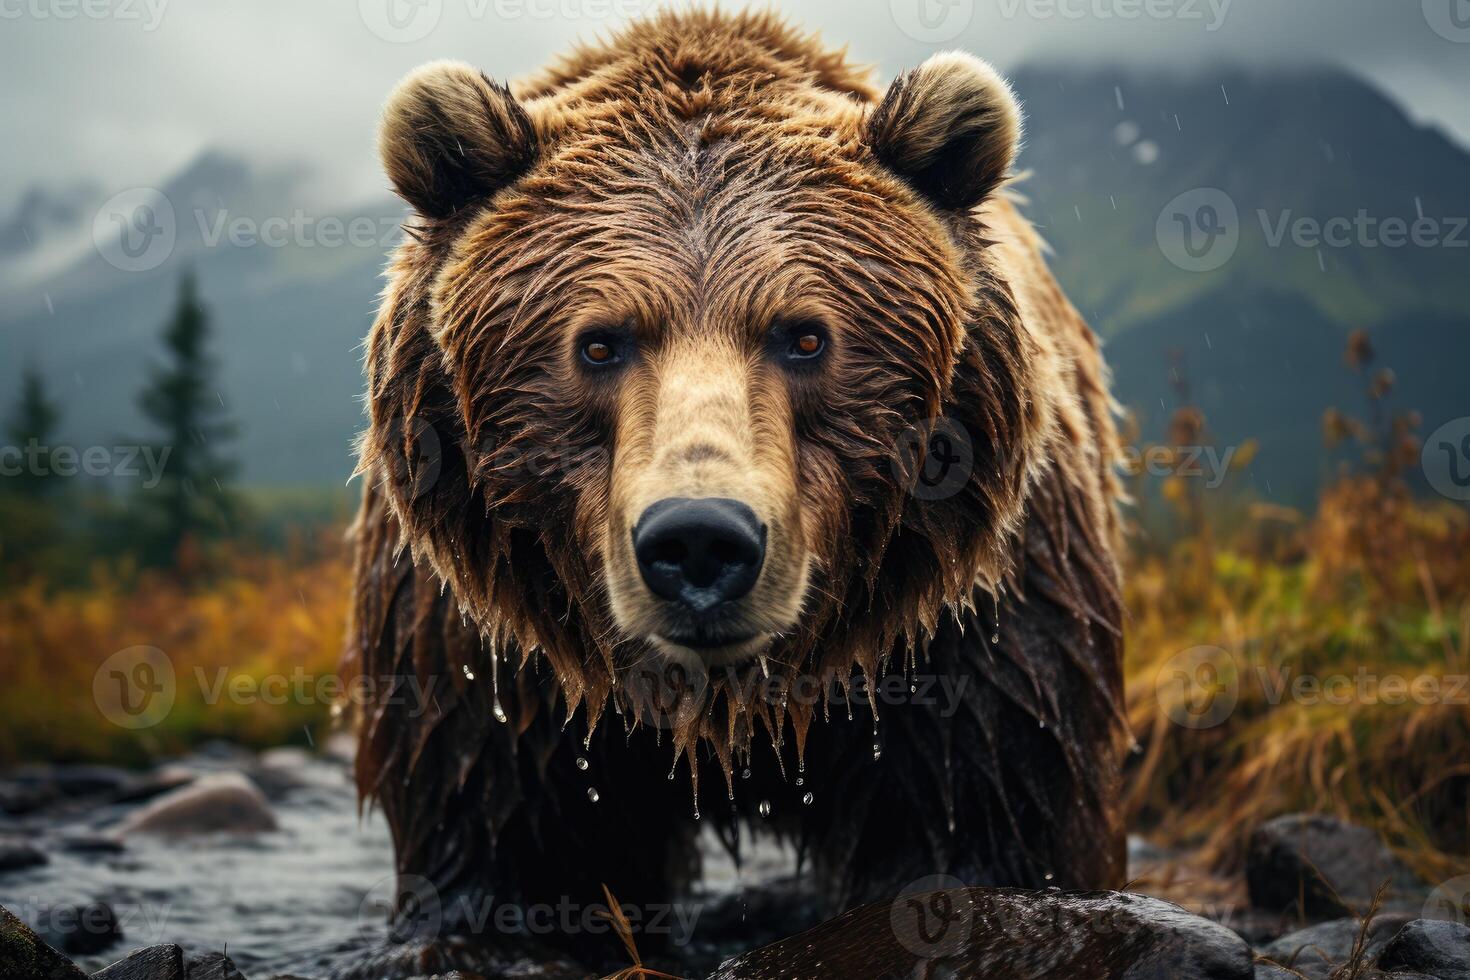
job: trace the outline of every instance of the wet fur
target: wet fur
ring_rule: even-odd
[[[465,152],[445,185],[432,171],[433,137],[415,142],[394,179],[422,214],[396,258],[368,348],[370,426],[362,441],[363,505],[355,530],[358,587],[346,655],[349,671],[435,686],[428,710],[391,696],[361,712],[358,782],[388,815],[401,874],[426,876],[446,898],[595,901],[604,882],[626,903],[668,901],[695,874],[693,803],[687,778],[666,779],[671,762],[703,775],[702,811],[733,844],[736,826],[754,820],[801,843],[832,909],[891,894],[914,877],[948,872],[974,884],[1110,887],[1121,883],[1122,841],[1116,808],[1120,640],[1110,402],[1094,339],[1046,271],[1032,230],[995,191],[1004,164],[956,174],[914,160],[910,98],[951,105],[947,133],[1019,125],[983,90],[954,89],[944,60],[902,78],[880,103],[860,68],[766,16],[689,13],[650,20],[510,91],[467,79],[495,140],[525,138],[516,152]],[[606,321],[662,325],[661,351],[687,342],[708,356],[711,324],[751,327],[723,337],[735,370],[762,326],[796,308],[836,324],[845,360],[808,390],[788,391],[753,373],[744,386],[773,431],[786,425],[791,449],[771,464],[774,505],[796,515],[812,578],[799,626],[770,652],[777,672],[807,671],[835,684],[915,670],[971,679],[954,715],[913,704],[883,705],[876,723],[864,705],[826,717],[820,705],[752,703],[716,671],[704,709],[661,738],[648,726],[624,727],[641,705],[620,672],[657,652],[622,638],[609,608],[605,567],[617,462],[607,446],[639,429],[637,411],[580,390],[564,365],[578,325]],[[973,475],[951,498],[925,502],[908,493],[891,461],[904,432],[940,415],[958,421],[973,439]],[[445,107],[395,99],[384,127],[389,140],[422,132]],[[791,256],[778,246],[786,237],[819,254]],[[552,446],[555,466],[519,465]],[[771,820],[753,816],[760,799],[772,802]],[[953,207],[980,194],[984,208]]]

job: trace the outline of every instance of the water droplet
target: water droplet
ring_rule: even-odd
[[[1054,874],[1050,872],[1044,873],[1044,880],[1050,881],[1054,879]]]
[[[727,789],[727,799],[731,801],[735,800],[735,796],[733,788]]]
[[[667,774],[667,779],[672,782],[675,778],[675,773],[676,772],[672,771]]]
[[[750,768],[744,768],[741,774],[742,779],[750,779],[752,774]]]
[[[873,756],[874,760],[878,760],[881,756],[882,752],[882,748],[880,744],[875,742],[873,745]]]
[[[1046,723],[1044,719],[1038,719],[1038,723],[1040,728],[1045,729],[1046,727]]]
[[[594,803],[598,802],[600,798],[600,795],[595,787],[589,787],[587,791],[587,796],[590,801]]]
[[[1000,637],[999,633],[992,633],[991,640],[991,644],[995,645],[999,643]]]
[[[498,702],[493,705],[493,715],[496,721],[501,723],[505,723],[508,717],[502,706]]]
[[[767,800],[762,800],[758,808],[761,817],[769,817],[771,810],[771,803]]]
[[[802,803],[805,805],[811,805],[814,799],[814,794],[809,791],[802,796]]]
[[[475,675],[468,665],[462,666],[462,671],[465,678],[472,681],[475,679]]]
[[[575,762],[576,767],[582,771],[587,771],[589,767],[589,761],[584,757],[578,757]]]
[[[800,786],[804,784],[804,777],[798,776],[795,780],[795,785]]]

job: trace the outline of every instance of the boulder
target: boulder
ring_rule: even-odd
[[[1261,953],[1274,963],[1289,966],[1312,980],[1328,977],[1332,971],[1351,959],[1359,936],[1363,929],[1363,920],[1350,918],[1319,923],[1290,933],[1272,942]],[[1372,959],[1407,921],[1406,915],[1382,915],[1374,918],[1367,928],[1364,959]]]
[[[1284,913],[1314,919],[1335,919],[1365,913],[1380,885],[1389,884],[1384,901],[1422,899],[1423,884],[1386,848],[1372,830],[1346,823],[1326,815],[1297,814],[1276,818],[1258,827],[1250,840],[1246,864],[1247,883],[1252,906],[1270,913]]]
[[[207,833],[256,833],[274,830],[278,827],[274,814],[264,795],[248,778],[238,773],[224,772],[204,775],[190,784],[160,796],[126,819],[118,828],[120,835],[150,834],[187,835]]]
[[[197,956],[192,956],[187,959],[185,966],[186,980],[245,980],[228,956],[221,952],[213,952]]]
[[[981,976],[989,978],[1087,977],[1093,980],[1165,980],[1186,976],[1195,980],[1254,980],[1253,956],[1245,942],[1228,929],[1161,900],[1124,892],[1038,892],[997,888],[958,888],[898,896],[894,901],[858,907],[795,936],[724,962],[709,980],[782,980],[797,976]]]
[[[137,951],[94,974],[91,980],[187,980],[182,949],[176,945],[155,945]]]
[[[124,938],[121,925],[113,909],[105,903],[91,903],[80,905],[64,903],[45,908],[38,919],[36,933],[52,948],[71,955],[92,955],[110,947]]]
[[[8,980],[86,980],[86,975],[69,960],[48,946],[26,925],[4,908],[0,906],[0,976]]]
[[[0,842],[0,873],[15,871],[46,864],[48,860],[47,856],[33,845],[23,840],[12,838],[2,838]]]
[[[1381,970],[1415,971],[1446,980],[1470,980],[1470,928],[1457,922],[1428,919],[1419,919],[1407,923],[1384,947],[1377,964]]]

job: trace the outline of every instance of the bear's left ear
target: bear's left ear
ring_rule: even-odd
[[[878,159],[936,205],[947,210],[968,211],[989,196],[1006,177],[1020,145],[1022,126],[1020,108],[1009,86],[989,64],[973,56],[957,51],[933,55],[918,68],[897,78],[867,121],[867,143]]]
[[[378,141],[383,165],[398,194],[425,217],[445,218],[466,205],[488,197],[529,170],[538,153],[535,129],[527,113],[506,87],[492,83],[483,73],[459,62],[441,61],[425,65],[405,77],[390,95],[384,110]]]

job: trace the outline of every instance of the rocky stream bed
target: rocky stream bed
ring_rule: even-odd
[[[260,755],[219,743],[145,773],[94,766],[34,766],[0,777],[0,980],[205,980],[440,976],[472,979],[593,977],[633,962],[609,930],[606,963],[577,965],[518,933],[488,952],[446,940],[395,945],[385,921],[395,890],[388,830],[373,813],[359,815],[344,747],[335,741],[319,752],[280,748]],[[1434,886],[1420,881],[1368,831],[1321,816],[1294,815],[1258,827],[1243,874],[1232,877],[1191,870],[1187,856],[1163,853],[1135,839],[1130,846],[1131,893],[1072,893],[960,888],[939,880],[892,902],[855,909],[822,924],[809,912],[791,854],[758,839],[738,868],[711,839],[701,889],[682,905],[699,913],[671,950],[646,964],[676,976],[739,980],[803,977],[1285,978],[1360,980],[1382,977],[1470,980],[1470,929],[1464,924],[1470,877]],[[1366,923],[1359,917],[1384,885],[1380,908]]]

